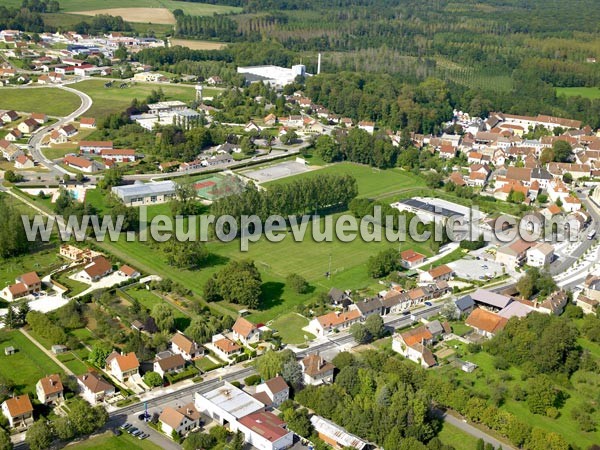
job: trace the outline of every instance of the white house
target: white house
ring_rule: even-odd
[[[309,385],[319,385],[325,383],[329,383],[333,382],[333,374],[335,369],[334,365],[328,362],[318,354],[309,354],[299,362],[302,368],[304,384]]]
[[[178,408],[177,409],[169,406],[165,407],[159,417],[159,421],[161,425],[161,429],[167,436],[172,437],[173,431],[174,431],[181,436],[184,435],[198,427],[201,415],[195,407],[193,403],[189,403]]]
[[[176,354],[180,354],[186,361],[190,361],[203,355],[204,353],[204,348],[183,334],[178,331],[171,339],[171,350]]]
[[[106,399],[112,397],[115,393],[115,387],[107,382],[95,372],[89,372],[76,378],[79,386],[82,397],[91,404],[95,405],[102,402]]]
[[[113,272],[112,265],[109,260],[102,256],[97,256],[87,265],[79,272],[78,277],[89,282],[95,282],[107,275]]]
[[[122,354],[114,351],[106,358],[106,368],[115,378],[122,382],[126,381],[131,377],[135,375],[139,375],[139,362],[135,353],[131,352],[127,354]]]
[[[56,404],[64,400],[64,390],[63,385],[58,374],[54,374],[40,379],[36,384],[36,393],[39,401],[43,404]]]
[[[358,124],[358,128],[363,130],[369,133],[369,134],[373,134],[374,132],[375,125],[374,122],[366,121],[360,121]]]
[[[289,399],[289,387],[285,381],[280,375],[257,386],[256,391],[257,395],[255,397],[260,400],[268,406],[271,406],[276,408],[280,406],[284,401]],[[269,400],[269,402],[262,401],[264,396],[264,400]],[[259,397],[261,393],[265,395]]]
[[[10,427],[20,430],[24,430],[34,423],[33,413],[33,407],[28,395],[18,396],[9,398],[2,403],[2,413],[8,420]]]
[[[554,257],[554,248],[551,244],[547,243],[540,243],[532,247],[527,250],[527,265],[534,267],[543,267],[549,265],[552,261]]]
[[[168,352],[162,352],[157,355],[155,360],[153,364],[153,371],[157,373],[163,377],[168,373],[177,373],[183,371],[185,368],[186,362],[181,354],[173,354],[167,351]],[[168,355],[161,355],[161,353],[168,353]]]
[[[260,333],[258,327],[254,324],[250,322],[246,319],[239,316],[232,328],[233,334],[234,339],[248,345],[251,343],[257,343],[260,339]]]
[[[431,367],[437,363],[431,351],[426,347],[433,342],[433,335],[427,327],[422,326],[394,336],[392,342],[392,349],[406,358],[419,364],[425,368]]]

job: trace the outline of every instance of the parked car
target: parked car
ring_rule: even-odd
[[[132,427],[127,430],[128,433],[133,435],[135,432],[139,431],[137,427]]]
[[[143,433],[142,434],[138,436],[138,439],[142,440],[148,438],[149,436],[149,434]]]
[[[427,306],[432,306],[432,303],[428,301],[427,301],[423,303]]]
[[[126,423],[120,426],[120,428],[124,430],[126,430],[132,427],[133,426],[129,423]]]

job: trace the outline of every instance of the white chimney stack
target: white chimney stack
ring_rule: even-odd
[[[317,75],[320,74],[321,70],[321,53],[319,53],[318,56],[317,74]]]

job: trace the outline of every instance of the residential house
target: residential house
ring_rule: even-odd
[[[127,265],[123,265],[119,268],[118,273],[119,275],[132,279],[138,278],[142,274],[135,269]]]
[[[258,327],[254,324],[250,322],[246,319],[242,317],[238,317],[235,323],[232,328],[233,336],[234,340],[242,342],[244,345],[248,345],[252,343],[257,343],[260,339],[260,333]]]
[[[276,408],[280,406],[285,401],[289,399],[289,387],[281,375],[273,378],[262,383],[257,386],[255,398],[256,398],[263,402],[266,406]]]
[[[564,309],[568,302],[568,296],[567,292],[561,289],[554,292],[541,302],[536,305],[538,311],[543,313],[550,314],[559,315],[563,313]]]
[[[225,337],[219,334],[212,337],[212,345],[216,353],[220,356],[227,360],[231,357],[238,354],[242,353],[242,347],[236,343]]]
[[[15,121],[20,117],[18,113],[17,112],[13,110],[9,110],[4,112],[0,114],[0,119],[5,123],[7,123]]]
[[[89,117],[81,117],[79,120],[80,125],[80,129],[83,128],[91,129],[96,128],[97,124],[97,122],[95,118]]]
[[[439,154],[440,158],[447,159],[451,159],[455,157],[456,155],[457,149],[451,145],[441,145],[440,147]]]
[[[54,374],[40,379],[36,384],[36,392],[38,400],[43,404],[47,405],[50,404],[56,404],[64,400],[64,389],[59,374]]]
[[[113,268],[111,262],[107,258],[103,256],[97,256],[87,265],[84,268],[79,274],[79,278],[89,282],[95,282],[107,275],[113,272]]]
[[[326,361],[324,358],[317,354],[313,353],[306,356],[300,362],[303,374],[303,380],[306,385],[319,385],[325,383],[329,383],[333,382],[333,374],[335,369],[334,365]]]
[[[565,197],[563,201],[563,209],[567,212],[571,213],[579,211],[582,207],[582,203],[581,202],[577,197],[570,195],[566,197]]]
[[[106,381],[99,375],[95,372],[89,372],[76,378],[79,385],[81,393],[84,399],[93,405],[103,402],[106,399],[112,397],[115,393],[115,387]]]
[[[331,288],[328,293],[328,297],[330,300],[332,305],[336,306],[340,306],[346,308],[353,303],[352,299],[350,295],[351,291],[343,291],[339,289],[335,288]]]
[[[426,272],[422,272],[419,277],[420,282],[433,282],[442,280],[444,281],[448,281],[454,276],[454,272],[449,266],[445,265],[441,265]]]
[[[87,153],[100,154],[102,150],[108,150],[113,149],[113,141],[82,141],[79,143],[80,151],[83,153]]]
[[[32,113],[31,116],[31,118],[37,122],[40,125],[44,124],[48,122],[48,118],[46,114],[42,113]]]
[[[182,437],[199,426],[201,415],[193,403],[190,403],[177,408],[166,406],[161,413],[159,419],[162,431],[171,438],[174,432]]]
[[[204,353],[204,348],[200,345],[180,332],[176,332],[173,336],[170,341],[170,347],[173,352],[182,356],[186,361],[190,361],[197,358],[202,356]]]
[[[174,354],[169,351],[164,351],[157,354],[153,364],[153,371],[157,373],[164,378],[167,373],[171,374],[180,372],[185,369],[186,362],[181,354]]]
[[[556,178],[550,182],[547,189],[548,195],[552,202],[557,202],[560,198],[560,201],[564,204],[565,199],[570,196],[570,190],[566,184],[559,178]]]
[[[33,424],[34,420],[33,415],[33,407],[28,395],[22,395],[9,398],[2,403],[2,413],[8,420],[10,427],[18,430],[22,430],[26,429]]]
[[[357,309],[342,312],[338,311],[333,311],[324,315],[313,318],[310,322],[308,326],[309,331],[319,337],[325,336],[337,330],[342,330],[347,329],[354,323],[361,321],[361,312]]]
[[[423,255],[411,249],[400,252],[400,263],[403,268],[407,269],[411,269],[424,263],[426,257]]]
[[[64,158],[63,161],[64,164],[69,167],[87,173],[95,173],[104,169],[106,167],[99,162],[76,156],[69,155]]]
[[[312,426],[317,433],[320,439],[335,449],[338,450],[353,448],[357,450],[365,450],[371,447],[369,443],[358,437],[349,433],[343,428],[331,421],[317,415],[313,415],[310,419]]]
[[[475,306],[475,302],[470,295],[466,295],[462,297],[455,300],[454,303],[459,317],[463,317],[469,315],[473,310]]]
[[[57,130],[53,130],[50,134],[50,143],[53,144],[60,144],[68,142],[68,138]]]
[[[206,80],[207,84],[212,85],[218,85],[223,83],[221,77],[217,76],[211,76]]]
[[[5,140],[11,142],[15,142],[23,138],[24,137],[22,131],[17,128],[15,128],[11,130],[5,135]]]
[[[18,130],[25,134],[29,134],[36,130],[39,126],[38,122],[31,118],[29,118],[23,121],[17,126]]]
[[[403,333],[394,335],[392,342],[392,349],[406,358],[411,360],[421,365],[426,368],[431,367],[437,363],[431,351],[426,347],[434,342],[434,338],[429,329],[425,326],[421,326],[407,331]]]
[[[139,375],[139,367],[140,365],[136,355],[134,352],[124,354],[113,351],[106,359],[106,370],[119,381],[124,382],[133,376]]]
[[[66,124],[64,125],[58,129],[58,132],[68,138],[74,136],[78,131],[76,127],[75,129],[75,126],[71,124]]]
[[[13,301],[23,297],[37,293],[41,291],[42,282],[36,272],[30,272],[19,276],[15,279],[15,283],[6,287],[2,292],[2,296],[9,301]]]
[[[261,128],[253,121],[249,121],[244,128],[244,131],[247,132],[255,131],[256,132],[260,132],[261,130]]]
[[[358,128],[363,130],[369,133],[369,134],[373,134],[374,132],[375,125],[374,122],[366,121],[360,121],[358,124]]]
[[[469,177],[467,180],[467,184],[471,186],[482,187],[486,184],[491,173],[491,169],[489,169],[487,165],[479,164],[475,164],[470,166],[470,170]]]
[[[269,114],[263,119],[265,125],[267,126],[271,126],[275,125],[277,121],[277,118],[273,113]]]
[[[35,166],[33,160],[28,157],[24,155],[19,155],[15,160],[14,164],[16,169],[21,170],[34,168]]]
[[[276,415],[270,412],[259,411],[250,414],[239,419],[238,427],[238,431],[244,435],[244,439],[246,443],[259,450],[283,450],[292,446],[294,442],[294,433],[286,428],[286,423]]]
[[[588,297],[581,292],[574,300],[575,305],[581,308],[585,314],[597,314],[598,308],[600,305],[600,301],[593,299]]]
[[[381,315],[383,306],[380,299],[377,297],[372,298],[366,298],[361,301],[356,302],[355,304],[350,306],[350,310],[359,310],[362,320],[372,315]]]
[[[513,270],[522,265],[526,261],[527,257],[526,251],[536,243],[532,242],[528,242],[521,239],[518,239],[513,242],[505,245],[499,248],[496,253],[495,260],[496,262],[500,263]]]
[[[134,149],[103,149],[100,153],[101,157],[105,160],[113,161],[119,163],[134,162],[136,159],[136,153]]]
[[[554,247],[548,243],[542,242],[532,247],[527,250],[527,265],[534,267],[545,267],[551,263],[554,257]]]
[[[485,337],[490,338],[494,336],[499,331],[503,329],[508,321],[507,319],[495,313],[480,308],[476,308],[469,316],[464,323],[475,330],[475,332]]]

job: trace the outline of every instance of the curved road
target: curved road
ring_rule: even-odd
[[[41,144],[43,139],[49,132],[75,120],[78,117],[86,112],[92,105],[92,100],[87,94],[72,88],[64,86],[56,86],[57,89],[61,89],[76,95],[81,99],[81,104],[78,109],[69,115],[60,119],[55,123],[44,127],[40,129],[32,135],[28,143],[31,156],[38,162],[42,164],[52,172],[58,175],[67,174],[75,177],[75,174],[64,169],[45,157],[41,149]]]

